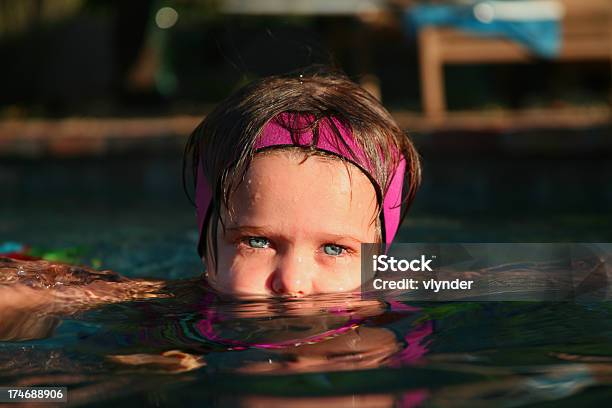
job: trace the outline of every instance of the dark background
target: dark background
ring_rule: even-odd
[[[382,101],[394,114],[421,112],[416,40],[397,22],[376,25],[352,15],[247,15],[222,13],[214,1],[56,1],[0,1],[0,90],[0,241],[15,241],[43,249],[81,247],[84,261],[101,258],[101,265],[134,275],[179,276],[200,272],[195,249],[195,213],[182,188],[181,171],[182,146],[189,133],[162,132],[136,139],[114,135],[115,147],[96,153],[75,150],[68,155],[33,149],[25,131],[35,125],[39,136],[52,138],[58,121],[73,118],[93,119],[91,126],[103,126],[105,121],[124,118],[165,118],[181,115],[203,117],[210,107],[237,87],[256,77],[298,69],[317,62],[338,66],[357,82],[372,74],[380,81]],[[551,124],[545,128],[490,127],[461,129],[414,126],[406,125],[424,159],[424,184],[399,236],[406,241],[520,242],[539,241],[608,241],[612,240],[611,123],[565,128]],[[544,60],[524,65],[470,65],[445,69],[450,110],[602,105],[609,103],[610,63],[560,63]],[[161,7],[171,7],[179,14],[175,26],[161,30],[154,21]]]

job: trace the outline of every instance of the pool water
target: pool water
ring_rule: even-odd
[[[354,321],[347,327],[347,317],[325,307],[342,304],[347,299],[316,299],[316,303],[251,301],[202,305],[195,290],[189,300],[173,298],[116,304],[97,308],[63,320],[51,336],[42,339],[0,344],[0,382],[4,385],[68,385],[70,405],[169,406],[284,406],[293,402],[305,407],[325,403],[337,406],[523,406],[533,404],[563,406],[602,404],[612,398],[612,389],[607,385],[612,374],[611,319],[612,308],[606,303],[593,304],[485,303],[413,304],[394,310],[393,306],[355,319],[361,305],[355,301],[347,311]],[[205,330],[211,322],[210,309],[218,319],[212,332]]]
[[[591,406],[608,405],[612,395],[612,305],[608,302],[518,302],[376,303],[345,295],[299,300],[225,299],[213,298],[198,278],[203,271],[196,253],[195,212],[178,192],[155,184],[165,178],[174,182],[181,178],[174,159],[141,177],[154,184],[132,180],[133,173],[123,172],[131,162],[107,180],[91,169],[78,173],[64,164],[29,170],[18,163],[15,179],[27,181],[3,193],[0,205],[0,240],[22,242],[40,250],[74,248],[81,263],[115,271],[132,279],[145,277],[168,280],[149,298],[86,307],[75,313],[55,314],[43,309],[24,315],[23,325],[36,326],[44,316],[43,335],[27,340],[0,341],[0,385],[66,385],[69,390],[69,406],[237,406],[256,407],[317,406],[384,407],[447,406],[454,407]],[[591,188],[592,197],[600,197],[590,212],[586,204],[575,203],[575,208],[557,208],[556,212],[522,211],[528,205],[544,207],[545,198],[522,196],[519,202],[507,202],[505,212],[487,212],[491,197],[485,190],[470,193],[450,189],[463,197],[450,200],[460,207],[455,211],[425,212],[431,202],[440,210],[447,192],[431,183],[424,186],[425,201],[417,206],[398,234],[402,242],[612,242],[612,218],[605,208],[610,192]],[[597,164],[596,174],[610,174],[610,165]],[[502,202],[513,197],[506,192],[493,201]],[[465,172],[488,174],[476,165]],[[130,195],[129,187],[137,184],[145,187]],[[470,199],[478,202],[469,212]],[[56,180],[70,180],[65,187]],[[31,181],[42,176],[40,185]],[[437,180],[445,178],[440,169]]]
[[[160,292],[164,297],[102,305],[59,319],[48,334],[39,339],[0,342],[0,385],[67,385],[71,406],[95,405],[202,406],[359,406],[565,406],[605,404],[612,396],[612,309],[609,302],[578,303],[474,302],[375,304],[344,295],[303,300],[243,300],[211,299],[198,277],[202,271],[194,252],[196,238],[190,212],[176,209],[171,217],[157,217],[141,208],[110,221],[107,215],[76,211],[47,217],[39,210],[30,219],[40,235],[19,226],[10,232],[14,239],[28,239],[32,245],[64,246],[78,242],[86,260],[101,257],[105,267],[133,277],[147,276],[172,280]],[[423,217],[409,221],[402,232],[425,230],[429,234],[451,234],[462,222],[450,219]],[[532,223],[532,234],[538,234],[538,223]],[[25,218],[28,209],[19,210]]]

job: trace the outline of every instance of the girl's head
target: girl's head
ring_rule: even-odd
[[[301,296],[311,294],[356,290],[361,282],[361,243],[390,244],[420,183],[420,166],[418,156],[411,142],[377,100],[342,74],[326,71],[263,78],[248,84],[220,103],[192,133],[186,151],[192,161],[200,236],[198,251],[207,266],[207,274],[210,285],[224,293]]]

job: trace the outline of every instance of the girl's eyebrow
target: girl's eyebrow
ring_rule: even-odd
[[[241,233],[247,232],[256,234],[260,234],[264,235],[270,232],[270,228],[266,226],[255,226],[243,225],[239,225],[237,226],[233,226],[226,228],[226,231],[233,232],[243,232]]]
[[[259,226],[241,225],[226,227],[226,231],[230,233],[247,233],[255,235],[270,236],[279,235],[273,232],[269,226]],[[330,241],[338,241],[346,239],[352,241],[356,244],[367,242],[348,234],[343,234],[327,232],[323,232],[319,234],[319,235]]]
[[[323,233],[322,236],[325,236],[330,241],[341,241],[346,239],[352,241],[356,244],[360,244],[364,242],[363,240],[357,238],[347,234],[346,234],[345,234]]]

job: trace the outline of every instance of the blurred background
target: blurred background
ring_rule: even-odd
[[[182,189],[182,150],[190,132],[220,99],[254,78],[303,68],[313,63],[337,66],[382,101],[415,142],[423,158],[424,184],[399,236],[403,241],[476,242],[610,242],[612,238],[612,2],[605,0],[414,1],[406,0],[128,0],[0,0],[0,252],[89,264],[133,276],[184,277],[202,272],[195,248],[197,239],[194,209]]]

